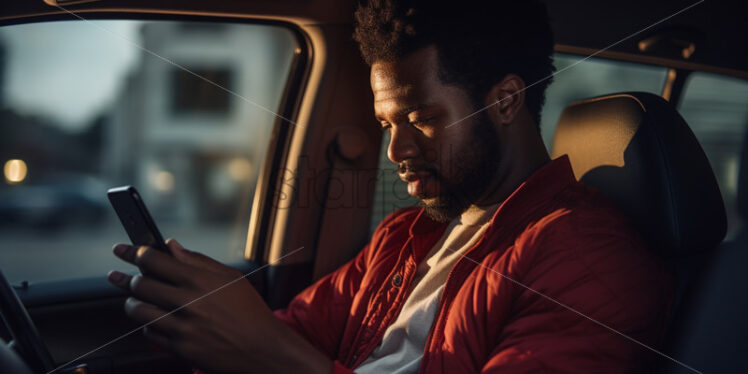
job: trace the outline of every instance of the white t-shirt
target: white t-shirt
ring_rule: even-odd
[[[408,295],[398,316],[385,332],[382,340],[369,357],[361,365],[354,369],[358,374],[375,373],[391,373],[396,374],[417,373],[428,336],[432,327],[444,286],[449,272],[465,252],[472,247],[482,234],[499,204],[486,207],[472,207],[450,223],[440,239],[419,264]]]

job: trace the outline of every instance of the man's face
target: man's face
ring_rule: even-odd
[[[499,140],[493,126],[484,111],[475,113],[479,108],[470,99],[466,91],[454,85],[443,85],[438,76],[438,55],[435,47],[428,47],[419,50],[396,62],[375,62],[371,69],[371,84],[374,95],[375,113],[383,128],[390,132],[391,140],[388,149],[388,158],[397,165],[400,178],[408,183],[408,193],[419,198],[427,213],[436,220],[447,221],[456,217],[486,193],[498,168],[500,147]]]

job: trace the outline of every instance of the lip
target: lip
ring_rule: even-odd
[[[401,174],[399,174],[400,179],[405,182],[408,183],[428,178],[431,174],[428,172],[422,171],[424,172],[412,172]]]
[[[423,199],[430,197],[433,193],[434,186],[433,185],[434,180],[433,176],[427,173],[422,174],[401,175],[401,179],[407,183],[407,191],[409,195]]]

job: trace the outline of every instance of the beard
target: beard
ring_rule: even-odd
[[[475,116],[473,123],[464,125],[472,127],[470,139],[462,145],[460,149],[450,150],[451,156],[447,166],[449,172],[448,176],[432,168],[427,169],[439,183],[439,191],[436,197],[419,200],[419,205],[424,208],[425,212],[431,219],[441,222],[448,222],[458,217],[487,192],[498,169],[500,150],[500,142],[491,122],[484,111]],[[401,164],[399,170],[405,170],[409,168]]]

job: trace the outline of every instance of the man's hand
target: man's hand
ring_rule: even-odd
[[[314,348],[303,338],[277,319],[242,273],[198,253],[186,250],[173,239],[166,243],[171,252],[171,256],[149,247],[135,247],[118,243],[113,252],[120,258],[139,267],[144,274],[132,276],[116,271],[109,272],[108,280],[115,285],[132,293],[125,303],[126,314],[141,324],[148,324],[144,329],[145,335],[159,345],[186,359],[199,368],[213,372],[241,373],[246,372],[278,373],[293,372],[331,373],[332,361]]]

